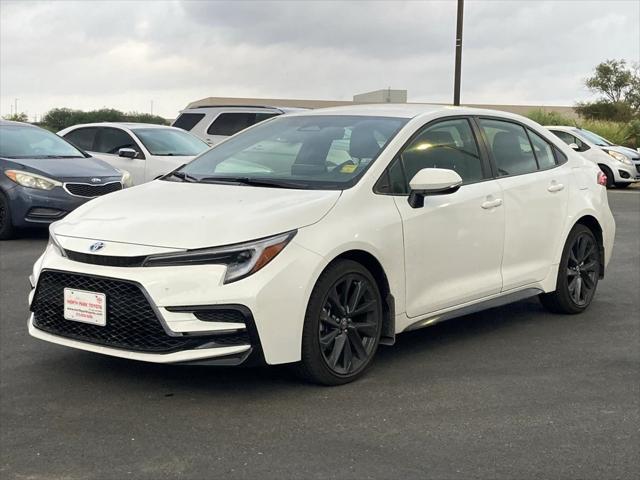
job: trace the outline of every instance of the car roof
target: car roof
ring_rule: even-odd
[[[179,113],[196,113],[204,111],[205,112],[212,109],[229,110],[266,110],[282,112],[305,110],[305,109],[289,107],[281,107],[266,105],[204,105],[200,106],[196,106],[184,109]]]
[[[94,127],[121,127],[129,129],[144,128],[164,128],[173,129],[175,128],[167,125],[152,124],[150,123],[134,122],[97,122],[93,123],[81,124],[76,124],[66,128]]]
[[[522,116],[503,111],[458,106],[429,104],[413,104],[407,103],[399,104],[386,103],[382,104],[358,104],[309,110],[301,112],[291,113],[287,116],[317,115],[344,115],[386,117],[393,117],[409,119],[417,117],[445,115],[447,116],[460,115],[493,116],[516,120],[521,122],[530,124],[534,123]]]
[[[545,128],[550,129],[554,129],[566,131],[577,131],[581,130],[577,127],[575,126],[558,126],[552,125],[550,126],[545,126]]]

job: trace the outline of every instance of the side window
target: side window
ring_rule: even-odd
[[[230,136],[255,124],[262,121],[277,115],[274,113],[260,113],[238,112],[236,113],[223,113],[219,115],[209,127],[207,131],[208,134],[213,135]]]
[[[92,151],[94,148],[94,142],[97,130],[97,128],[79,128],[68,133],[64,135],[65,139],[70,142],[74,145],[83,150]]]
[[[531,130],[528,130],[528,132],[538,164],[539,168],[543,170],[555,167],[556,163],[552,149],[548,142]]]
[[[484,178],[480,156],[473,132],[467,119],[456,119],[442,121],[428,126],[404,148],[400,155],[406,179],[404,183],[404,194],[408,189],[407,184],[420,169],[427,168],[438,168],[455,170],[460,176],[465,184],[476,182]],[[399,179],[402,172],[390,171],[390,175]],[[393,193],[401,193],[394,189]]]
[[[535,157],[530,143],[524,128],[521,126],[507,121],[488,119],[480,119],[479,122],[493,154],[499,176],[516,175],[525,174],[534,172],[538,169]]]
[[[186,131],[190,131],[206,116],[202,113],[182,113],[174,122],[172,126],[182,129]]]
[[[556,147],[554,146],[553,148],[557,164],[561,165],[567,162],[568,161],[568,157],[561,151]]]
[[[122,148],[132,148],[139,152],[140,150],[136,143],[128,133],[120,129],[103,127],[100,133],[95,151],[104,153],[117,155],[119,150]]]
[[[562,131],[558,130],[550,130],[557,136],[568,145],[575,143],[579,148],[578,152],[582,152],[590,149],[590,147],[582,141],[576,137],[567,132]]]

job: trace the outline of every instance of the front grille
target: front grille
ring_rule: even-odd
[[[39,329],[56,335],[81,341],[129,350],[156,353],[165,353],[196,348],[205,344],[235,345],[249,343],[248,336],[244,334],[193,336],[171,336],[167,334],[141,288],[137,283],[100,277],[53,271],[43,271],[40,276],[31,308],[34,314],[34,326]],[[63,293],[65,287],[107,294],[107,317],[106,326],[99,326],[72,321],[64,319]]]
[[[89,254],[68,250],[65,249],[65,253],[70,260],[78,262],[105,266],[126,267],[138,267],[142,266],[143,262],[147,257],[145,256],[137,256],[129,257],[119,256],[97,255]]]
[[[80,183],[67,183],[64,185],[67,191],[72,194],[78,196],[91,198],[96,197],[117,191],[122,190],[122,184],[119,182],[113,182],[101,185],[96,185]]]

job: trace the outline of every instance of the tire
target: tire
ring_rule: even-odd
[[[600,165],[599,163],[599,167],[606,176],[607,179],[606,186],[607,189],[613,188],[615,184],[613,173],[610,168],[605,165]]]
[[[0,191],[0,240],[3,240],[12,238],[14,234],[14,228],[12,224],[10,206],[8,200],[4,194]]]
[[[382,328],[383,311],[381,294],[375,280],[369,271],[359,263],[349,260],[341,260],[331,265],[322,273],[311,294],[305,316],[302,339],[302,360],[297,366],[298,372],[302,377],[311,382],[328,386],[346,384],[360,377],[371,364],[378,347]]]
[[[595,294],[600,273],[600,254],[598,242],[592,231],[584,225],[578,224],[572,230],[567,239],[559,266],[556,288],[554,292],[546,293],[539,296],[541,303],[549,310],[554,313],[573,314],[581,313],[588,308]]]
[[[631,183],[627,183],[617,182],[619,183],[615,183],[616,188],[622,189],[627,188],[630,184]]]

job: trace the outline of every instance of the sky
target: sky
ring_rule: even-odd
[[[456,14],[456,1],[287,1],[283,2],[147,1],[55,1],[45,2],[0,0],[0,116],[9,114],[17,97],[18,109],[32,119],[55,107],[86,109],[108,107],[128,111],[151,112],[172,118],[190,102],[208,96],[350,100],[354,94],[388,87],[408,90],[409,102],[452,102]],[[570,105],[593,97],[583,84],[597,63],[610,58],[640,61],[640,0],[553,0],[465,0],[461,103],[479,104]]]

